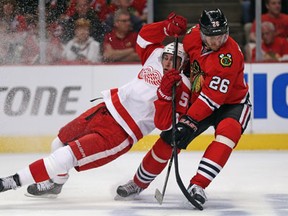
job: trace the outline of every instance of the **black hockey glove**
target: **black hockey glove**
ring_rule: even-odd
[[[198,127],[198,122],[194,120],[189,116],[187,115],[183,115],[185,116],[182,116],[178,123],[176,125],[175,137],[175,141],[177,148],[182,149],[186,149],[188,145],[193,139],[195,136],[194,132],[195,133],[197,131]],[[170,131],[163,131],[160,135],[161,137],[164,141],[172,146],[172,130],[168,130]]]

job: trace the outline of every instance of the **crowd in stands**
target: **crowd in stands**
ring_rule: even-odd
[[[122,62],[139,62],[139,58],[135,50],[137,33],[147,21],[147,0],[45,0],[46,18],[45,40],[40,43],[39,28],[39,11],[38,7],[39,1],[31,0],[19,1],[21,0],[0,0],[0,65],[10,65],[21,64],[34,65],[40,63],[40,45],[44,46],[46,64],[76,64]],[[262,0],[262,12],[261,19],[262,23],[261,48],[262,61],[274,62],[287,61],[288,13],[288,0]],[[245,47],[244,51],[246,62],[256,62],[255,56],[256,36],[255,14],[256,0],[240,0],[242,5],[242,23],[244,27],[245,35]]]
[[[260,61],[267,62],[279,62],[288,61],[287,54],[288,56],[288,41],[287,43],[288,35],[288,0],[262,0],[261,29],[261,56]],[[255,10],[255,6],[256,2],[255,1],[242,0],[243,16],[243,21],[246,38],[245,55],[247,62],[256,62],[256,31]]]
[[[45,18],[46,24],[45,37],[45,41],[41,41],[45,48],[45,62],[48,64],[94,63],[107,62],[140,62],[135,50],[137,33],[147,21],[147,0],[113,0],[109,1],[103,0],[50,0],[45,2]],[[39,32],[39,16],[38,1],[30,0],[25,1],[9,0],[2,0],[0,3],[0,65],[22,64],[33,65],[40,63],[40,56],[41,46]]]

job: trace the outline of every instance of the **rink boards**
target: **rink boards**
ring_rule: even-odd
[[[66,66],[17,66],[0,67],[0,74],[1,78],[0,87],[0,152],[44,152],[49,151],[49,145],[61,127],[87,109],[96,104],[88,102],[94,98],[101,97],[100,92],[105,89],[121,86],[136,76],[142,67],[138,64],[120,65]],[[245,78],[250,86],[251,100],[253,104],[252,120],[236,149],[288,149],[288,80],[287,63],[277,64],[245,64]],[[213,140],[213,130],[210,129],[198,138],[189,146],[188,150],[202,150]],[[152,134],[144,138],[134,146],[132,150],[148,150],[159,136],[159,131],[155,130]]]

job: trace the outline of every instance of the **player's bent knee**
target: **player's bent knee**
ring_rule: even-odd
[[[222,120],[218,125],[215,132],[216,134],[216,142],[217,140],[217,139],[221,139],[220,142],[223,142],[232,148],[235,148],[240,138],[242,133],[242,129],[240,123],[234,119],[232,118],[227,118],[223,120]]]
[[[52,141],[51,146],[51,152],[53,152],[60,148],[64,146],[64,144],[62,143],[58,137],[58,136]]]
[[[59,149],[54,152],[49,156],[45,158],[44,159],[45,166],[48,173],[50,177],[59,174],[66,173],[72,168],[75,166],[76,166],[76,158],[74,157],[70,148],[70,146],[66,146]]]
[[[164,141],[164,140],[160,138],[160,140],[159,138],[153,147],[153,152],[159,157],[164,160],[168,160],[171,156],[172,152],[172,147]]]

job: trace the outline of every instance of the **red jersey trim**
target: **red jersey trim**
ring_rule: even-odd
[[[248,117],[250,114],[251,110],[249,106],[248,105],[244,105],[244,110],[241,116],[240,120],[239,120],[242,127],[242,128],[246,128],[246,126],[248,122],[249,118]]]
[[[140,140],[143,136],[143,135],[140,129],[133,119],[122,104],[121,103],[118,94],[118,89],[112,89],[110,90],[111,94],[111,99],[114,106],[117,111],[122,118],[124,119],[128,126],[133,132],[138,140]]]
[[[29,165],[29,168],[32,176],[35,182],[41,182],[46,180],[50,178],[50,177],[46,169],[44,169],[41,168],[44,167],[45,167],[45,163],[43,159],[40,159]],[[36,172],[36,170],[38,171],[40,171],[38,172]],[[38,170],[41,170],[41,169],[43,170],[41,171]]]

